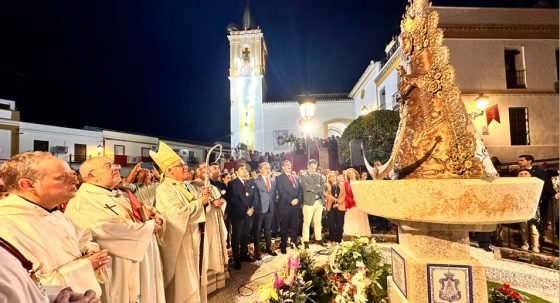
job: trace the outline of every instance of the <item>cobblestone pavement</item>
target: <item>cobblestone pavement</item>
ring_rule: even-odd
[[[560,285],[559,280],[559,271],[547,269],[511,261],[495,259],[492,253],[475,247],[471,247],[471,255],[485,266],[487,278],[492,281],[503,283],[507,282],[513,287],[517,288],[542,297],[554,303],[558,303]],[[241,270],[230,269],[230,278],[226,282],[226,287],[211,294],[208,298],[209,303],[236,303],[255,302],[258,287],[271,281],[273,272],[282,270],[287,261],[287,257],[294,254],[294,250],[289,249],[286,255],[279,254],[275,257],[264,255],[263,260],[253,263],[243,263]],[[327,262],[327,256],[318,253],[326,248],[316,245],[310,245],[310,251],[315,254],[316,263],[321,264]],[[380,244],[381,252],[385,262],[390,262],[390,244]]]

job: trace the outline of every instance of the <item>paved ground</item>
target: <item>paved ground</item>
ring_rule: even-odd
[[[559,272],[508,260],[495,260],[493,253],[471,246],[471,255],[485,266],[488,279],[497,282],[508,282],[511,286],[542,297],[552,302],[559,303],[559,291],[560,287]],[[241,270],[230,269],[231,278],[226,283],[226,287],[211,294],[207,300],[211,303],[222,303],[255,302],[258,287],[271,281],[273,272],[282,270],[287,261],[287,257],[294,254],[294,250],[288,250],[288,254],[275,257],[264,255],[263,260],[255,263],[243,263]],[[390,244],[380,244],[381,251],[386,262],[390,262]],[[314,259],[319,263],[326,262],[327,256],[316,254]],[[310,251],[316,253],[325,248],[317,245],[310,245]]]

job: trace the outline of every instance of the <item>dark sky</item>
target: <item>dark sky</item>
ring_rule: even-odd
[[[23,121],[79,128],[85,125],[183,139],[210,141],[226,137],[229,132],[229,49],[226,26],[231,23],[241,24],[244,0],[34,0],[11,0],[0,3],[0,98],[16,100]],[[384,55],[383,49],[392,36],[399,33],[399,23],[406,4],[406,0],[252,0],[251,10],[254,21],[263,30],[269,53],[266,79],[268,87],[267,99],[280,99],[294,96],[303,92],[328,93],[349,92],[371,60],[380,60]],[[493,1],[442,1],[434,1],[434,5],[477,6],[531,5],[534,1],[497,0]]]

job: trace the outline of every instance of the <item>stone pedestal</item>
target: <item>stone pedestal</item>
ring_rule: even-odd
[[[487,303],[486,279],[483,266],[470,256],[468,231],[459,229],[455,226],[443,224],[415,224],[411,222],[396,222],[399,226],[399,244],[392,247],[391,255],[393,276],[388,278],[389,292],[392,303],[399,302],[415,303],[426,302]],[[492,229],[491,225],[486,229]]]
[[[388,278],[389,296],[392,303],[404,302],[417,303],[488,303],[484,267],[470,256],[468,231],[492,231],[497,223],[507,223],[524,221],[534,216],[542,188],[543,182],[536,178],[501,178],[493,181],[475,180],[426,179],[387,181],[358,181],[351,184],[358,208],[367,213],[391,219],[399,228],[399,244],[392,247],[392,276]]]

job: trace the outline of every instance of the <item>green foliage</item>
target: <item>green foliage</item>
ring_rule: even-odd
[[[350,140],[363,140],[366,150],[366,157],[370,163],[378,159],[383,162],[387,161],[391,153],[393,146],[395,137],[400,119],[398,111],[386,110],[373,111],[366,115],[359,117],[349,124],[339,141],[338,148],[340,163],[349,165],[350,161],[350,157],[349,144]]]

